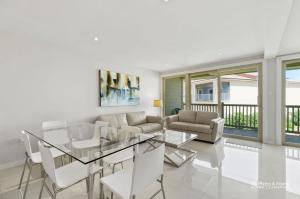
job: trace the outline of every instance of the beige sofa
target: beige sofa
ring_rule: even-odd
[[[187,132],[192,132],[198,135],[198,139],[201,140],[210,142],[214,143],[222,137],[224,125],[224,119],[220,118],[217,112],[212,112],[192,111],[186,110],[181,110],[178,114],[178,115],[169,116],[167,119],[167,128],[169,129]]]
[[[109,127],[114,127],[116,128],[119,135],[125,134],[129,134],[146,133],[155,132],[163,129],[163,121],[161,117],[157,116],[146,116],[145,111],[142,111],[138,112],[121,113],[113,114],[101,115],[95,120],[105,122],[107,123]]]

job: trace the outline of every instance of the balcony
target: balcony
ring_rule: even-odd
[[[222,108],[221,115],[225,120],[225,127],[224,132],[225,134],[243,136],[254,138],[257,138],[258,132],[259,121],[258,110],[258,106],[251,104],[228,104],[222,103],[221,108]],[[296,143],[300,143],[300,105],[287,105],[285,110],[286,114],[286,123],[285,132],[286,142]],[[192,104],[190,109],[196,111],[202,111],[217,112],[218,108],[217,104],[196,104]]]

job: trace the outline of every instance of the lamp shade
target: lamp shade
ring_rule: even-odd
[[[161,100],[159,99],[153,101],[153,106],[156,107],[161,107]]]

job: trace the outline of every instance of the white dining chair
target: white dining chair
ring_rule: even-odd
[[[156,192],[151,198],[155,197],[158,193],[162,192],[163,198],[165,199],[165,193],[163,183],[163,173],[164,159],[165,145],[163,144],[158,147],[153,149],[152,151],[141,152],[135,153],[135,158],[134,165],[132,169],[125,169],[117,172],[109,176],[101,178],[100,182],[101,190],[103,189],[103,185],[107,187],[114,193],[123,199],[135,199],[137,195],[141,193],[151,184],[156,181],[160,183],[161,189]],[[104,197],[103,191],[101,193],[100,199]]]
[[[43,138],[49,143],[56,145],[62,145],[70,143],[70,138],[68,134],[67,127],[67,121],[63,120],[59,121],[46,121],[42,122]]]
[[[70,137],[68,134],[67,125],[67,121],[63,120],[59,120],[57,121],[46,121],[42,122],[43,138],[46,142],[50,143],[53,145],[60,145],[60,147],[63,147],[71,143],[70,138]],[[62,155],[61,158],[61,164],[64,165],[64,159]],[[64,150],[65,151],[69,151],[66,147]],[[71,158],[68,160],[71,161]]]
[[[133,159],[134,155],[133,153],[133,149],[131,148],[127,148],[129,149],[126,149],[103,158],[103,161],[108,165],[112,167],[112,173],[115,173],[115,168],[118,164],[119,165],[123,168],[122,169],[124,168],[123,163],[128,160]]]
[[[31,146],[29,134],[24,131],[21,131],[22,138],[24,143],[26,152],[25,153],[26,158],[25,161],[21,176],[18,188],[20,191],[23,182],[23,178],[25,173],[26,167],[28,167],[29,171],[24,192],[22,195],[22,198],[25,198],[27,192],[30,179],[33,166],[37,164],[41,164],[42,161],[40,152],[32,152],[32,148]],[[64,154],[64,153],[56,149],[52,148],[51,147],[51,152],[54,158],[63,156]]]
[[[80,140],[74,139],[72,141],[72,147],[77,150],[82,150],[90,148],[92,148],[100,146],[100,139],[103,143],[105,140],[103,139],[101,140],[101,138],[105,138],[107,133],[107,129],[106,128],[108,124],[105,122],[100,121],[96,121],[94,128],[93,136],[91,138],[87,139]]]
[[[46,187],[47,192],[48,192],[52,199],[56,199],[56,195],[67,188],[80,182],[83,180],[86,180],[87,186],[87,192],[88,190],[88,186],[94,186],[94,184],[89,184],[88,182],[89,170],[89,166],[82,163],[78,161],[74,161],[71,163],[61,167],[55,168],[54,160],[51,151],[51,149],[46,146],[41,142],[38,143],[41,154],[42,160],[42,164],[45,171],[45,174],[39,196],[39,199],[41,199],[44,187]],[[103,168],[93,163],[93,167],[91,170],[93,175],[93,179],[94,179],[95,174],[99,173],[101,179],[103,175]],[[52,192],[46,182],[47,177],[52,183]]]

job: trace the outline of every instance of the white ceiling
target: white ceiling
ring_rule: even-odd
[[[0,37],[2,32],[9,32],[46,41],[61,47],[70,48],[99,57],[102,64],[131,66],[149,68],[160,72],[207,63],[252,56],[263,54],[267,57],[273,57],[280,54],[300,52],[300,1],[286,0],[172,0],[167,1],[161,0],[20,0],[0,0]],[[99,41],[94,41],[94,37],[98,37]]]

